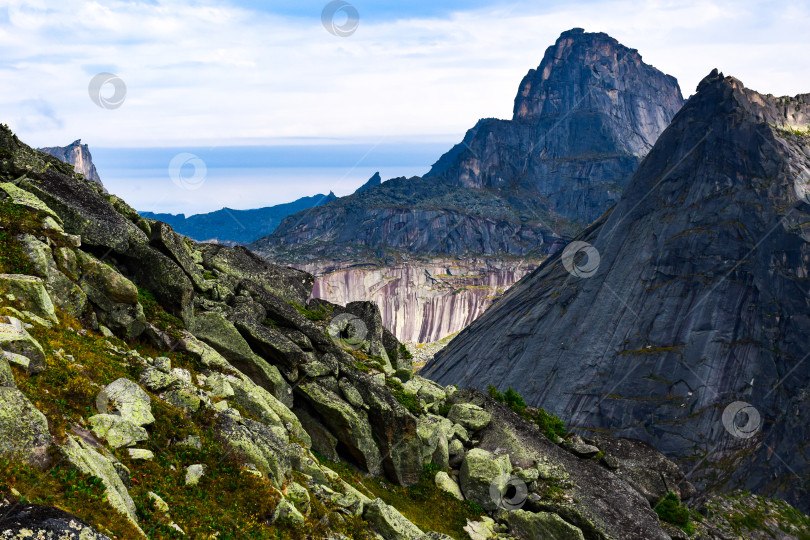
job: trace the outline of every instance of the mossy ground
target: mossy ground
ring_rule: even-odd
[[[205,538],[218,531],[220,540],[248,538],[321,538],[334,531],[342,531],[350,537],[362,538],[361,531],[367,526],[361,520],[339,517],[334,510],[315,503],[305,524],[268,523],[280,496],[267,479],[243,472],[243,466],[214,435],[212,411],[203,411],[190,415],[166,404],[152,394],[152,410],[157,422],[147,428],[151,437],[138,447],[151,450],[155,456],[152,461],[132,461],[126,449],[113,450],[116,457],[130,469],[132,485],[129,491],[136,504],[141,527],[152,538],[182,538],[180,534],[169,526],[168,518],[156,510],[147,493],[155,492],[169,504],[171,520],[184,529],[187,538]],[[95,399],[103,386],[121,377],[137,381],[143,369],[135,354],[121,355],[110,346],[136,351],[142,356],[169,356],[173,366],[188,369],[195,376],[202,368],[195,359],[185,354],[160,352],[145,343],[125,345],[122,341],[90,332],[80,332],[82,324],[63,313],[58,313],[62,324],[50,329],[34,325],[29,331],[45,350],[47,370],[32,376],[13,368],[17,386],[47,418],[52,435],[61,443],[73,424],[82,425],[90,415],[96,414]],[[77,516],[113,538],[138,538],[130,522],[106,503],[103,486],[93,477],[78,472],[54,452],[54,467],[44,472],[16,462],[0,461],[0,495],[9,496],[13,487],[22,494],[25,501],[58,507]],[[206,473],[197,486],[185,486],[185,468],[192,464],[206,464]],[[201,437],[201,450],[176,444],[189,435]]]
[[[382,478],[362,475],[346,464],[330,462],[320,457],[320,461],[339,474],[343,480],[372,499],[377,497],[395,508],[408,519],[424,531],[434,531],[446,534],[459,540],[469,538],[463,529],[468,520],[478,520],[484,513],[483,509],[475,503],[468,501],[460,501],[435,485],[434,478],[439,469],[433,464],[426,466],[417,484],[409,487],[395,485]]]

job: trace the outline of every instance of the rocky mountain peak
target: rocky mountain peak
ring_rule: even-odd
[[[375,174],[363,185],[354,192],[359,193],[367,190],[374,187],[381,185],[382,181],[381,177],[379,172],[375,172]]]
[[[796,336],[805,336],[809,327],[807,267],[810,254],[808,187],[810,180],[809,94],[785,98],[760,94],[715,70],[708,76],[658,140],[632,178],[617,205],[574,240],[582,243],[553,256],[518,284],[446,348],[425,370],[434,380],[512,387],[533,404],[545,406],[580,428],[642,439],[687,464],[702,487],[740,487],[783,498],[808,508],[807,487],[789,478],[808,474],[806,414],[810,413],[806,346]],[[736,430],[735,403],[745,402],[760,419],[744,437]],[[588,257],[599,254],[593,272],[580,273],[575,255],[584,250]]]
[[[85,179],[96,183],[103,186],[102,182],[94,164],[87,144],[81,144],[81,139],[78,139],[68,145],[63,147],[51,147],[39,148],[39,150],[55,157],[74,166],[75,171],[83,175]]]
[[[648,151],[683,102],[676,79],[644,63],[637,50],[626,47],[605,33],[588,33],[579,27],[562,33],[554,45],[548,48],[538,68],[530,70],[521,83],[514,105],[514,120],[533,120],[579,111],[615,115],[619,123],[625,123],[636,115],[638,128],[624,133],[628,150],[641,156]]]

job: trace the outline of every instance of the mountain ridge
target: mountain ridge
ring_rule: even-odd
[[[535,256],[546,254],[557,237],[574,234],[613,204],[640,160],[640,156],[684,102],[676,80],[641,62],[639,55],[605,34],[586,33],[580,29],[564,32],[553,46],[548,48],[538,71],[556,76],[533,84],[533,69],[523,80],[516,99],[516,117],[512,120],[480,120],[457,145],[438,160],[426,177],[396,178],[303,214],[288,217],[273,234],[250,245],[268,259],[286,263],[309,263],[320,260],[343,260],[384,264],[402,257],[493,256]],[[519,113],[532,100],[550,104],[565,101],[564,105],[535,116]],[[635,133],[649,133],[646,138]]]
[[[705,78],[641,164],[617,205],[575,239],[588,259],[578,262],[575,252],[555,254],[524,279],[434,358],[425,369],[426,376],[481,386],[486,379],[500,387],[513,386],[529,403],[549,408],[583,430],[604,432],[646,440],[683,464],[696,462],[693,478],[702,486],[740,487],[783,497],[807,509],[807,487],[792,476],[807,476],[809,459],[801,441],[807,439],[805,417],[809,413],[807,356],[800,338],[810,326],[806,276],[810,247],[808,230],[810,169],[808,134],[810,95],[776,98],[747,89],[739,80],[714,71]],[[737,403],[749,403],[765,422],[749,437],[740,435],[724,416]]]

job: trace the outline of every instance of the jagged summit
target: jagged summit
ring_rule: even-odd
[[[692,478],[702,478],[704,486],[740,487],[786,498],[807,509],[807,488],[792,475],[807,476],[810,400],[806,391],[810,378],[805,336],[810,328],[810,289],[806,278],[810,256],[810,139],[808,135],[810,95],[778,98],[757,93],[716,70],[706,77],[639,167],[616,207],[575,239],[593,246],[585,263],[561,251],[512,288],[497,304],[467,329],[428,365],[425,372],[437,381],[516,388],[529,402],[549,408],[579,428],[643,439],[697,469]],[[734,401],[751,403],[764,422],[750,437],[730,435],[735,426],[723,414]],[[595,272],[578,273],[573,263],[588,266],[595,253]]]
[[[531,70],[519,87],[514,120],[483,119],[460,142],[438,160],[424,178],[392,179],[373,189],[363,190],[302,215],[291,216],[270,236],[256,242],[252,247],[272,260],[290,263],[310,262],[328,259],[378,263],[383,252],[387,258],[452,256],[519,257],[546,254],[557,237],[575,234],[614,204],[639,162],[684,102],[676,80],[643,63],[639,54],[603,34],[592,34],[575,30],[565,32],[547,52],[538,70]]]
[[[73,142],[65,147],[52,147],[40,148],[39,150],[53,156],[74,166],[75,170],[89,180],[103,186],[102,182],[95,166],[92,161],[92,157],[87,144],[81,144],[81,139],[77,139]]]
[[[354,192],[359,193],[374,187],[381,185],[382,181],[381,177],[379,172],[375,172],[375,174],[363,185]]]

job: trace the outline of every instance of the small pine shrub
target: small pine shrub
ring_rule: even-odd
[[[680,502],[676,494],[670,491],[659,501],[654,510],[661,520],[674,525],[678,527],[691,536],[694,531],[694,525],[691,520],[691,514],[688,508]]]

